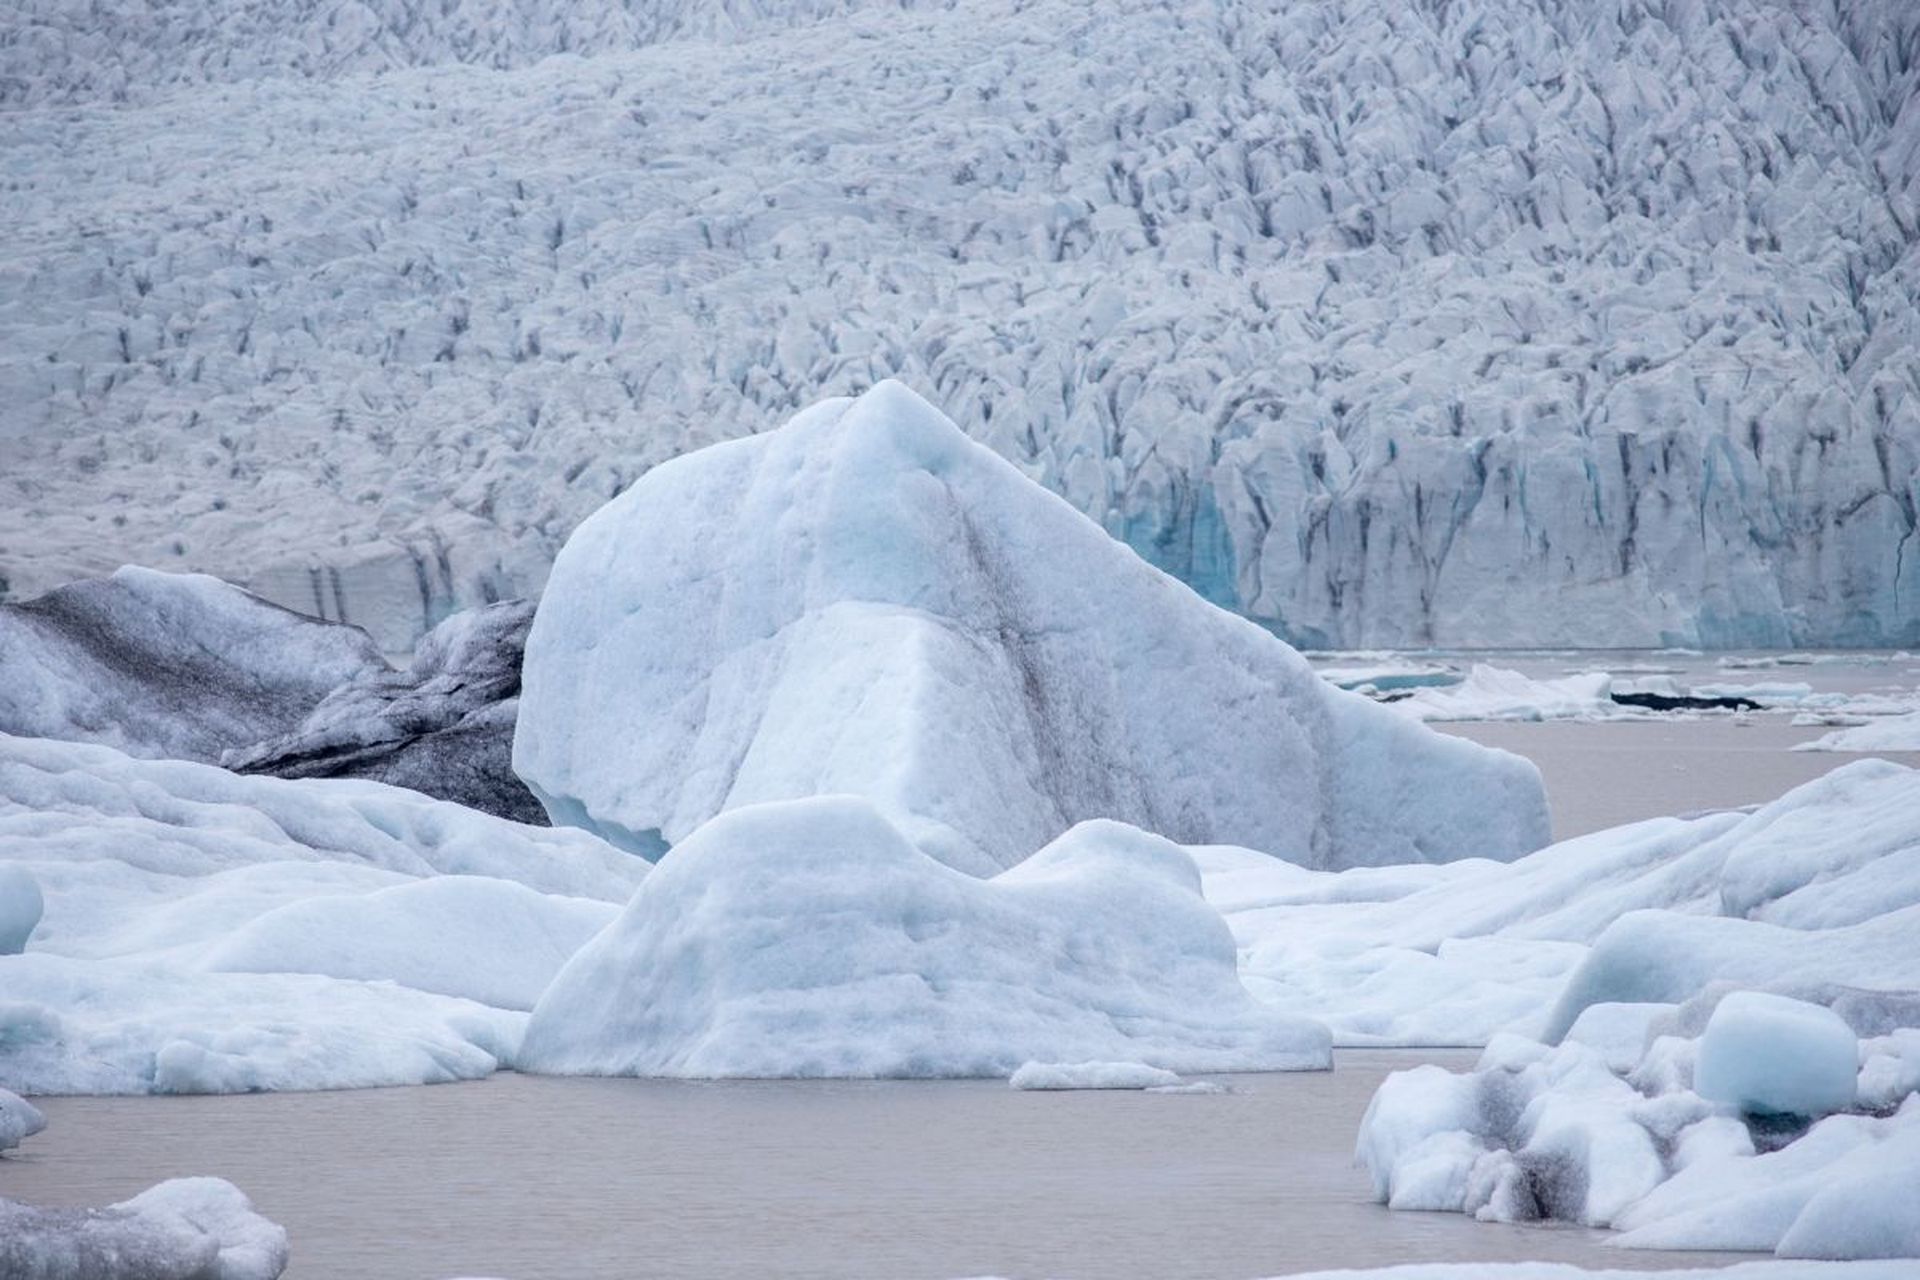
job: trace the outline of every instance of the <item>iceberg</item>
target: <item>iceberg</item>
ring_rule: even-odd
[[[1188,844],[1238,843],[1311,867],[1518,856],[1546,843],[1548,820],[1538,772],[1523,759],[1434,733],[1363,698],[1325,685],[1297,653],[1259,627],[1210,606],[983,447],[905,387],[889,380],[856,399],[829,401],[802,413],[781,430],[692,453],[656,468],[577,529],[558,558],[528,637],[513,765],[555,819],[654,854],[717,814],[742,805],[836,793],[860,794],[932,856],[973,874],[994,875],[1082,819],[1111,817]]]
[[[44,1130],[46,1123],[44,1115],[28,1101],[6,1089],[0,1087],[0,1152],[17,1146],[26,1138]]]
[[[1705,1099],[1746,1113],[1819,1117],[1851,1106],[1855,1100],[1860,1048],[1858,1038],[1843,1019],[1827,1007],[1766,992],[1738,991],[1725,996],[1714,1010],[1699,1043],[1694,1069],[1694,1089]]]
[[[677,847],[644,882],[620,917],[573,956],[535,1006],[515,1065],[541,1073],[697,1077],[864,1077],[1009,1076],[1026,1063],[1132,1063],[1169,1072],[1324,1069],[1332,1063],[1326,1029],[1253,1000],[1238,978],[1234,940],[1205,900],[1191,858],[1164,839],[1108,821],[1082,823],[1009,871],[979,880],[920,853],[869,801],[854,797],[819,797],[742,807],[716,817]]]

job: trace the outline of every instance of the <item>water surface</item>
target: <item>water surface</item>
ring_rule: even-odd
[[[564,1280],[630,1278],[863,1277],[938,1280],[959,1276],[1233,1278],[1416,1261],[1535,1259],[1634,1267],[1722,1261],[1723,1256],[1638,1253],[1603,1247],[1596,1231],[1480,1224],[1459,1215],[1392,1213],[1375,1204],[1351,1154],[1359,1119],[1384,1072],[1426,1059],[1468,1065],[1474,1054],[1343,1050],[1335,1072],[1229,1077],[1233,1094],[1017,1093],[1000,1081],[700,1083],[498,1076],[483,1082],[422,1088],[230,1097],[45,1099],[50,1129],[0,1163],[0,1195],[53,1206],[119,1200],[165,1177],[211,1172],[233,1180],[293,1236],[292,1280],[429,1280],[464,1274]]]

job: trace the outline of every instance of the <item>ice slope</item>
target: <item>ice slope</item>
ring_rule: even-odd
[[[1195,849],[1211,902],[1223,911],[1242,948],[1242,972],[1255,994],[1290,1011],[1327,1022],[1340,1044],[1483,1044],[1503,1030],[1558,1040],[1596,1005],[1676,1004],[1719,982],[1758,986],[1837,984],[1877,990],[1920,989],[1920,950],[1911,941],[1920,921],[1920,773],[1883,761],[1861,761],[1836,770],[1753,812],[1652,820],[1565,841],[1509,864],[1469,861],[1441,866],[1364,868],[1333,874],[1288,866],[1244,849]]]
[[[612,918],[647,872],[645,864],[581,832],[522,826],[371,781],[249,778],[191,762],[135,760],[105,747],[0,736],[0,869],[25,874],[44,896],[44,910],[20,954],[0,955],[0,1079],[24,1091],[61,1093],[222,1092],[421,1083],[486,1075],[516,1052],[527,1009],[574,949]]]
[[[337,685],[386,666],[369,637],[359,630],[316,623],[213,578],[126,567],[103,579],[72,583],[33,599],[0,606],[0,733],[98,742],[134,754],[217,761],[223,749],[284,732],[297,724]]]
[[[910,7],[716,0],[609,5],[248,0],[212,25],[190,4],[29,0],[0,12],[0,206],[10,233],[0,277],[0,568],[17,596],[130,561],[218,571],[292,606],[365,624],[395,652],[456,606],[534,594],[571,527],[655,462],[709,442],[765,430],[811,400],[902,376],[979,438],[1204,594],[1313,645],[1910,643],[1920,638],[1916,505],[1920,11],[1904,0],[1654,0],[1437,3],[996,0]]]
[[[1081,819],[1118,819],[1186,843],[1235,841],[1310,866],[1517,856],[1547,842],[1547,812],[1537,770],[1521,758],[1436,734],[1359,696],[1328,687],[1284,642],[1196,597],[984,447],[899,383],[887,380],[853,401],[825,401],[773,433],[711,447],[659,466],[578,528],[558,559],[527,640],[513,765],[557,822],[573,822],[640,849],[678,842],[716,813],[757,802],[841,793],[864,795],[927,852],[956,868],[987,875],[1013,864]]]
[[[738,808],[707,823],[659,865],[617,921],[575,954],[535,1006],[516,1065],[523,1070],[562,1074],[721,1077],[1009,1076],[1026,1063],[1132,1063],[1174,1071],[1326,1069],[1332,1062],[1326,1028],[1254,1001],[1238,979],[1233,937],[1203,897],[1192,860],[1169,842],[1111,821],[1082,823],[1013,868],[985,881],[954,870],[921,853],[871,805],[854,797],[824,797]]]

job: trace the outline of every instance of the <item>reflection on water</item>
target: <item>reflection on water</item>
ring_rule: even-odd
[[[1384,1072],[1428,1059],[1464,1067],[1473,1053],[1341,1051],[1335,1072],[1233,1077],[1230,1095],[1018,1094],[999,1081],[695,1083],[499,1076],[484,1082],[423,1088],[219,1098],[45,1099],[50,1129],[0,1163],[0,1195],[47,1205],[97,1204],[124,1198],[165,1177],[206,1173],[230,1178],[293,1234],[292,1280],[424,1280],[474,1274],[541,1280],[646,1277],[955,1277],[964,1275],[1230,1278],[1396,1262],[1535,1258],[1624,1268],[1720,1261],[1712,1255],[1649,1254],[1602,1248],[1599,1232],[1480,1225],[1458,1215],[1389,1213],[1373,1203],[1350,1154],[1360,1115]]]

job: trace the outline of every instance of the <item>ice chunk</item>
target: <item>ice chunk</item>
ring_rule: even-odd
[[[43,896],[35,879],[23,869],[0,863],[0,955],[17,954],[23,950],[42,916],[44,908]]]
[[[1177,1073],[1136,1062],[1095,1062],[1055,1063],[1028,1061],[1014,1071],[1008,1081],[1015,1090],[1048,1091],[1095,1090],[1139,1090],[1180,1086],[1183,1082]]]
[[[1299,655],[1259,628],[1210,606],[983,447],[903,386],[889,380],[855,400],[818,404],[775,432],[706,449],[655,468],[578,528],[558,558],[529,636],[514,765],[559,822],[582,823],[618,841],[653,830],[675,843],[714,814],[745,804],[834,793],[862,794],[932,856],[975,874],[993,874],[1084,818],[1113,817],[1187,843],[1238,842],[1312,867],[1516,856],[1545,843],[1548,822],[1537,773],[1526,761],[1432,733],[1363,698],[1327,687]]]
[[[1231,934],[1199,894],[1199,877],[1188,855],[1162,839],[1110,822],[1082,823],[1016,867],[986,881],[960,873],[920,853],[869,802],[848,796],[746,806],[715,818],[679,845],[647,880],[621,917],[574,956],[535,1006],[517,1065],[551,1073],[689,1076],[1006,1076],[1026,1062],[1136,1062],[1172,1071],[1323,1068],[1331,1062],[1325,1028],[1260,1006],[1239,983]]]
[[[46,1126],[45,1116],[28,1101],[4,1088],[0,1088],[0,1152],[18,1146],[24,1139],[42,1131]],[[4,1015],[0,1015],[0,1026],[4,1026]]]
[[[0,1275],[38,1280],[275,1280],[288,1264],[287,1232],[255,1212],[249,1199],[230,1183],[216,1178],[182,1178],[166,1181],[127,1201],[99,1210],[40,1209],[0,1199]]]
[[[1512,670],[1476,663],[1463,681],[1445,687],[1421,688],[1391,705],[1403,714],[1429,721],[1597,719],[1618,715],[1621,709],[1611,699],[1612,676],[1602,670],[1551,680],[1538,680]]]
[[[291,777],[361,777],[406,787],[516,821],[544,823],[544,811],[510,767],[524,637],[533,615],[532,603],[515,600],[455,614],[422,639],[407,671],[369,670],[330,692],[292,731],[256,744],[236,746],[222,754],[221,764],[237,771]]]
[[[1820,1116],[1854,1104],[1860,1047],[1853,1031],[1832,1009],[1765,992],[1739,991],[1723,998],[1710,1018],[1697,1055],[1693,1088],[1705,1098],[1751,1113]]]
[[[1806,751],[1861,752],[1920,751],[1920,711],[1878,718],[1856,726],[1837,730],[1813,741],[1798,744],[1792,749]]]

